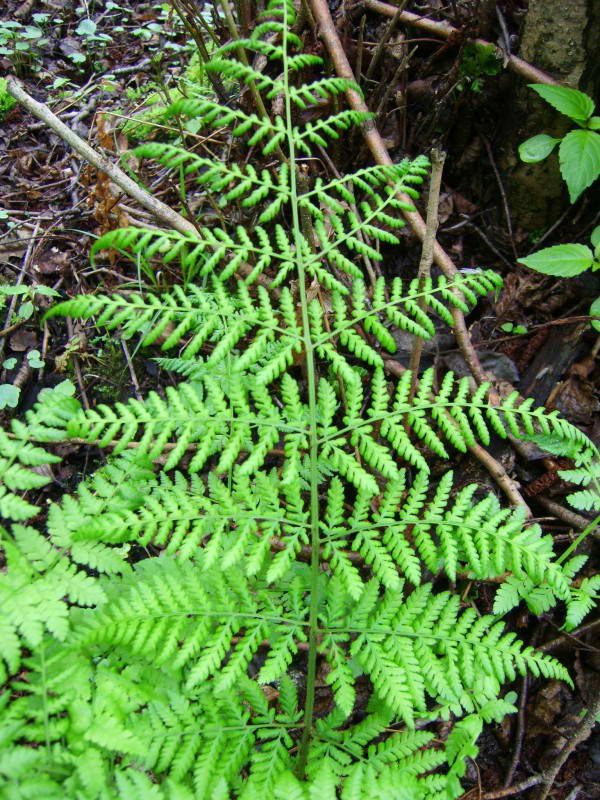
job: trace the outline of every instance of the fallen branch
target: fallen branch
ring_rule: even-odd
[[[539,785],[539,789],[534,800],[546,800],[558,774],[575,748],[589,737],[600,713],[600,690],[588,705],[586,715],[573,732],[567,743],[543,772],[532,776],[517,784],[497,791],[487,792],[482,796],[482,800],[495,800],[520,794],[527,789]]]
[[[535,800],[546,800],[557,776],[567,759],[577,746],[589,737],[598,717],[600,716],[600,691],[596,691],[596,695],[588,706],[586,715],[576,728],[571,737],[565,746],[553,761],[551,765],[543,772],[540,789],[536,795]]]
[[[28,94],[12,76],[7,79],[7,92],[36,117],[42,121],[89,163],[100,171],[105,173],[121,190],[134,199],[164,224],[184,235],[197,235],[197,230],[193,224],[168,206],[148,193],[116,165],[96,151],[61,121],[47,106],[37,101]]]
[[[492,43],[482,39],[474,39],[475,44],[487,47],[491,46],[495,48],[497,54],[500,59],[507,58],[506,67],[529,82],[557,85],[559,83],[547,73],[534,67],[524,60],[512,54],[506,54],[503,50]],[[398,21],[414,26],[447,40],[455,37],[457,41],[461,41],[461,30],[444,21],[435,21],[408,11],[403,11],[397,17]],[[388,17],[395,18],[399,8],[377,0],[364,0],[364,7]]]
[[[432,165],[426,219],[426,233],[423,241],[421,258],[418,270],[418,291],[423,294],[427,282],[430,277],[430,272],[433,259],[433,248],[437,233],[438,225],[438,209],[442,175],[446,154],[440,150],[433,148],[431,155],[431,161]],[[409,365],[412,375],[410,398],[414,397],[417,383],[423,345],[423,337],[415,336],[414,342]],[[426,301],[424,295],[418,299],[418,304],[422,311],[426,311]]]
[[[135,200],[161,222],[170,228],[184,235],[198,236],[199,232],[191,222],[142,188],[115,164],[96,151],[61,121],[47,106],[37,101],[26,92],[12,76],[7,79],[7,91],[29,111],[41,120],[90,164],[106,174],[123,192]],[[254,270],[249,264],[240,263],[237,271],[246,277]],[[260,274],[255,280],[262,285],[269,286],[269,280]],[[273,289],[275,296],[279,296],[279,289]]]

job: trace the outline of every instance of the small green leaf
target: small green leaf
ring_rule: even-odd
[[[36,369],[41,369],[44,365],[44,361],[40,357],[40,351],[36,349],[31,351],[27,355],[27,359],[31,368]]]
[[[513,323],[509,322],[502,324],[500,327],[503,332],[509,333],[513,331],[513,327],[514,327]]]
[[[21,284],[17,286],[10,286],[12,285],[4,286],[0,286],[0,294],[5,295],[13,296],[18,295],[22,295],[27,294],[29,290],[27,286]]]
[[[588,129],[595,130],[596,130],[600,129],[600,116],[593,116],[588,120],[587,125]]]
[[[562,277],[573,277],[589,269],[593,261],[592,251],[586,246],[578,244],[565,244],[544,249],[534,254],[518,260],[518,262],[540,273]]]
[[[25,301],[20,307],[18,311],[18,316],[23,319],[28,319],[32,316],[34,309],[32,301]]]
[[[598,297],[592,304],[590,308],[590,315],[596,315],[600,317],[600,297]],[[594,320],[590,323],[594,329],[600,332],[600,320]]]
[[[568,133],[561,142],[559,156],[561,173],[567,184],[571,202],[574,203],[584,190],[594,182],[600,173],[600,135],[590,130],[575,130]]]
[[[595,105],[591,98],[587,95],[577,90],[564,87],[542,84],[530,84],[529,88],[533,89],[537,94],[561,113],[576,121],[586,121],[592,116]]]
[[[18,360],[14,357],[10,357],[3,362],[3,368],[10,370],[14,368]]]
[[[59,297],[60,293],[54,289],[50,287],[41,284],[35,285],[35,294],[51,297]]]
[[[92,36],[95,34],[97,26],[95,22],[88,18],[84,18],[79,24],[76,30],[76,34],[84,36]]]
[[[18,403],[20,393],[20,389],[10,384],[2,384],[0,387],[0,409],[3,409],[7,407],[15,408]]]
[[[522,161],[526,163],[536,163],[546,158],[554,149],[561,139],[552,137],[546,134],[539,134],[523,142],[519,147],[519,155]]]
[[[40,28],[33,26],[26,26],[24,30],[20,34],[26,39],[37,39],[39,38],[44,34]]]
[[[592,232],[591,235],[590,239],[592,246],[597,247],[600,243],[600,226],[596,226]]]

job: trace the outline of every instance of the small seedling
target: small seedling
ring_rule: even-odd
[[[35,306],[34,300],[36,295],[42,295],[48,297],[56,297],[60,296],[57,291],[49,287],[43,285],[27,286],[23,285],[13,286],[0,286],[0,297],[5,296],[20,296],[24,298],[20,306],[16,312],[17,317],[22,320],[28,320],[33,314]]]
[[[508,322],[501,325],[500,328],[503,332],[508,333],[512,333],[517,335],[521,335],[529,333],[527,327],[520,325],[515,325],[511,322]]]
[[[39,61],[39,54],[38,49],[49,41],[44,37],[42,29],[36,25],[22,25],[18,22],[11,20],[0,21],[0,54],[9,58],[16,72],[21,73],[29,67],[36,68]]]
[[[502,68],[502,63],[496,54],[496,48],[492,45],[483,45],[475,43],[470,43],[465,46],[459,68],[460,80],[457,87],[458,91],[463,91],[469,87],[473,93],[481,93],[484,86],[484,77],[498,75]]]

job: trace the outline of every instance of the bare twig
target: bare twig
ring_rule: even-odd
[[[420,28],[444,39],[454,38],[461,42],[461,34],[460,30],[446,22],[435,21],[411,12],[404,11],[400,14],[399,21]],[[512,54],[508,54],[506,67],[529,82],[542,83],[555,85],[559,83],[548,74],[538,69],[522,59]],[[377,0],[364,0],[364,6],[385,16],[392,17],[396,15],[397,7]],[[497,51],[500,58],[505,54],[502,50],[489,42],[482,39],[476,39],[475,43],[482,46],[493,46]]]
[[[514,749],[511,761],[505,777],[504,786],[508,787],[512,782],[520,760],[522,749],[525,730],[525,714],[528,691],[528,677],[527,674],[522,677],[516,728]]]
[[[204,64],[208,62],[210,58],[204,39],[200,31],[200,27],[197,23],[198,14],[194,4],[191,8],[187,3],[178,0],[171,0],[171,4],[182,21],[188,32],[195,42],[198,49],[199,56]],[[221,102],[227,102],[227,93],[224,88],[219,76],[211,71],[206,70],[206,74],[211,83],[216,94]]]
[[[584,624],[575,629],[539,646],[537,649],[542,652],[547,653],[561,648],[568,645],[581,649],[591,649],[579,639],[586,634],[596,630],[600,625],[600,619],[597,619]],[[595,650],[598,648],[590,648]]]
[[[438,212],[442,173],[446,155],[444,152],[434,148],[431,153],[431,161],[432,165],[426,219],[426,231],[422,246],[422,252],[418,270],[418,292],[422,294],[429,278],[433,259],[433,249],[438,227]],[[414,397],[417,383],[423,345],[423,339],[419,335],[415,337],[410,359],[409,368],[412,372],[410,398]],[[419,306],[424,312],[426,309],[426,299],[423,294],[418,301]]]
[[[542,779],[540,788],[536,795],[535,800],[546,800],[557,776],[567,759],[577,746],[588,738],[593,728],[600,713],[600,690],[598,690],[592,701],[588,706],[586,715],[576,728],[565,746],[542,775]]]
[[[546,800],[558,774],[568,758],[578,745],[588,738],[600,713],[600,692],[599,690],[588,707],[586,715],[577,727],[564,747],[557,755],[549,766],[542,773],[531,776],[518,784],[496,791],[489,792],[483,795],[482,800],[499,800],[503,798],[517,795],[530,788],[536,786],[540,787],[534,800]]]
[[[534,499],[553,515],[564,522],[571,527],[581,531],[585,530],[590,524],[590,520],[564,507],[558,503],[548,498],[542,496],[538,496]],[[596,530],[590,533],[595,538],[600,538],[600,531]]]
[[[532,787],[540,784],[542,780],[542,775],[534,775],[512,786],[501,789],[496,791],[488,792],[482,795],[481,800],[500,800],[500,799],[517,795],[521,796],[521,793]]]
[[[0,331],[0,338],[5,337],[19,328],[29,320],[21,319],[6,327]]]
[[[140,389],[139,383],[136,375],[133,363],[126,341],[122,338],[121,343],[130,374],[132,384],[136,398],[141,402],[143,399]]]
[[[365,77],[367,81],[371,78],[380,61],[386,46],[409,0],[401,0],[394,15],[391,20],[378,43]]]
[[[19,7],[15,10],[13,15],[15,19],[19,20],[23,19],[29,15],[32,11],[36,4],[37,0],[24,0]]]
[[[22,282],[26,272],[36,245],[37,235],[41,224],[39,220],[36,223],[33,233],[29,241],[18,276],[14,285],[18,287]],[[5,321],[0,343],[0,358],[4,352],[5,340],[4,336],[19,327],[21,323],[11,325],[10,323],[17,301],[17,295],[15,294],[11,297]]]
[[[495,175],[501,196],[507,225],[507,230],[510,238],[511,246],[514,258],[517,259],[517,254],[514,237],[511,216],[505,189],[495,160],[493,154],[491,146],[487,138],[481,135],[481,138],[484,143],[489,160]]]

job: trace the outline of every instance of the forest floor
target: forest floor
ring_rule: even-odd
[[[598,335],[591,330],[585,314],[600,287],[591,280],[563,281],[538,275],[516,265],[515,254],[525,256],[544,233],[507,227],[501,187],[495,172],[500,121],[516,79],[466,68],[464,49],[458,44],[449,47],[412,31],[410,41],[393,34],[365,98],[371,108],[380,108],[380,129],[391,156],[415,155],[441,145],[448,153],[441,198],[439,241],[458,265],[495,268],[505,279],[505,288],[468,319],[469,332],[483,365],[500,388],[510,386],[561,412],[600,446]],[[87,254],[95,238],[113,228],[152,218],[72,152],[58,136],[16,104],[0,124],[0,285],[22,288],[6,295],[0,326],[0,414],[7,419],[30,408],[41,388],[72,379],[86,407],[142,394],[173,379],[137,349],[135,345],[87,324],[41,319],[52,298],[34,289],[42,285],[64,298],[83,292],[168,286],[179,279],[173,268],[153,273],[120,256],[102,254],[91,265]],[[159,122],[143,129],[123,126],[150,97],[167,97],[189,63],[191,51],[185,30],[165,5],[124,0],[118,3],[6,0],[0,13],[0,34],[8,20],[29,29],[28,48],[19,50],[6,39],[0,60],[0,74],[15,72],[30,95],[43,102],[81,137],[116,161],[140,138],[178,135]],[[569,667],[576,686],[533,678],[515,683],[521,713],[485,730],[479,756],[467,773],[470,800],[519,782],[542,767],[566,742],[600,677],[600,621],[596,610],[575,635],[563,635],[559,613],[513,615],[512,623],[522,640],[551,652]],[[563,463],[541,465],[538,452],[526,461],[507,444],[494,453],[520,485],[539,521],[561,547],[575,536],[564,498],[570,487],[556,475]],[[553,800],[600,797],[600,730],[574,751],[554,785]],[[362,58],[364,74],[388,21],[372,13],[338,18],[343,43],[354,66]],[[55,471],[56,487],[73,488],[93,463],[95,451],[73,447]],[[579,241],[594,225],[592,208],[583,202],[544,242]],[[421,244],[408,232],[402,252],[389,253],[387,273],[413,277]],[[163,170],[142,173],[152,193],[184,214],[178,188]],[[454,344],[440,337],[424,362],[466,374],[466,366]],[[201,151],[221,159],[226,143],[217,132],[203,137],[190,130],[184,133]],[[370,158],[358,135],[352,141],[353,153],[339,149],[331,155],[340,167]],[[517,31],[523,3],[499,3],[509,27]],[[475,464],[465,457],[457,467],[466,482],[482,479]],[[597,541],[590,540],[582,550],[592,556],[586,574],[595,574],[599,565]],[[468,29],[469,21],[438,10],[436,17]],[[320,42],[308,31],[308,45],[321,53]],[[410,98],[407,108],[398,109],[402,96]],[[394,74],[397,86],[382,80]]]

